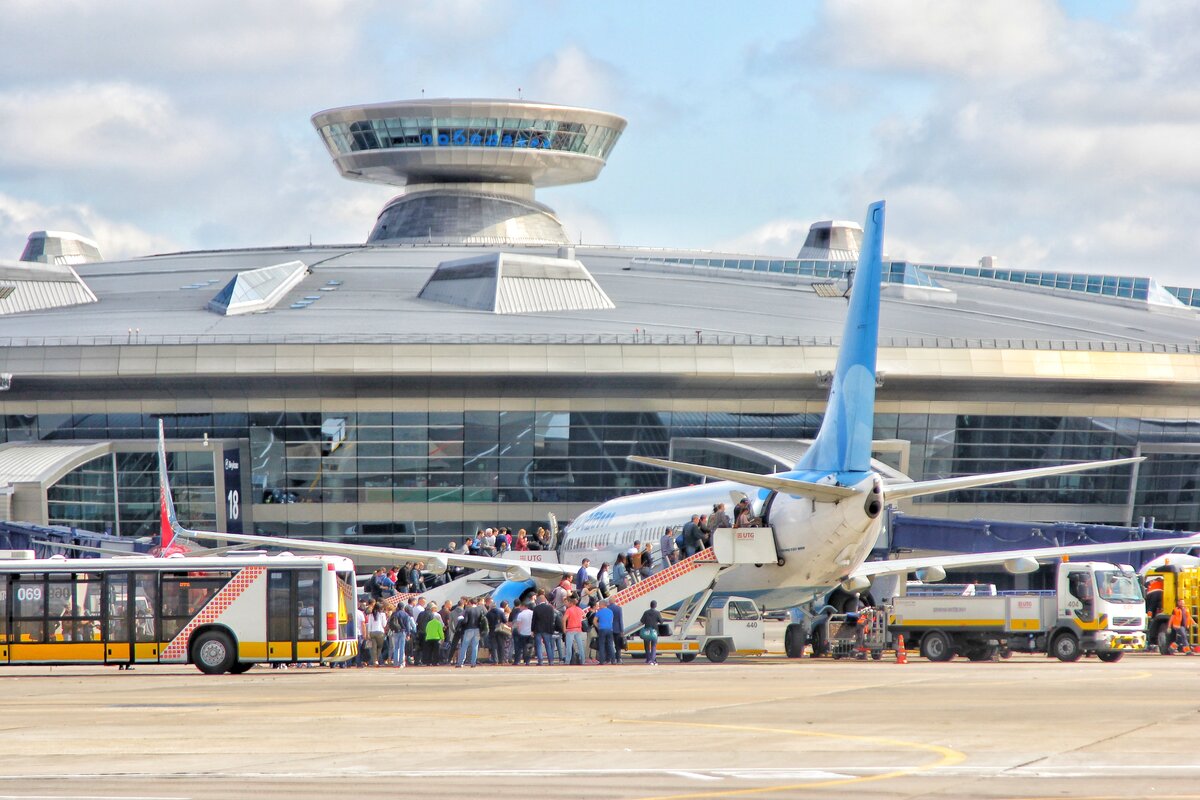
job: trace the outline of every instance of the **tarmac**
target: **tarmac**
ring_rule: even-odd
[[[141,666],[131,672],[99,667],[17,667],[0,670],[5,701],[0,746],[0,798],[284,798],[314,796],[444,798],[879,798],[1200,798],[1200,658],[1135,655],[1109,665],[1090,657],[1072,665],[1037,656],[1014,656],[1010,661],[897,664],[890,654],[882,663],[765,657],[650,665],[634,660],[618,666],[330,669],[326,668],[255,669],[242,676],[204,676],[191,667]]]

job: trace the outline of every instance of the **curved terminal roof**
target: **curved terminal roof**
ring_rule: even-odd
[[[594,180],[627,124],[619,115],[591,109],[523,101],[492,99],[432,99],[349,106],[320,111],[311,118],[341,174],[350,179],[398,185],[447,182],[495,182],[552,186]]]

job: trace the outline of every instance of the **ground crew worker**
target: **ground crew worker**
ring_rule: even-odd
[[[1180,649],[1189,656],[1195,654],[1190,644],[1188,633],[1194,622],[1182,599],[1177,599],[1175,607],[1171,615],[1169,624],[1172,639],[1169,650],[1173,653]]]

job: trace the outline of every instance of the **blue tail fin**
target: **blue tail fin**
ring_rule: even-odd
[[[885,203],[881,200],[869,206],[864,227],[864,235],[835,372],[832,380],[825,416],[814,443],[795,466],[799,470],[817,470],[835,472],[864,472],[869,470],[873,430],[881,280],[882,276],[882,248]]]

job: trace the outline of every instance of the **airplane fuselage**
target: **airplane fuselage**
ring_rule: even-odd
[[[767,523],[773,528],[782,563],[735,567],[721,575],[716,592],[750,597],[769,608],[789,608],[828,592],[865,560],[878,537],[882,521],[881,481],[875,473],[837,476],[856,493],[836,503],[767,492],[755,487],[724,481],[619,498],[601,504],[579,516],[565,529],[559,558],[566,563],[579,563],[587,557],[595,568],[605,561],[611,565],[618,554],[629,550],[635,541],[650,543],[659,559],[659,542],[666,529],[686,524],[693,514],[709,513],[714,503],[724,502],[730,509],[742,497],[750,497],[755,514],[768,513]],[[829,479],[824,475],[796,475],[805,480]]]

